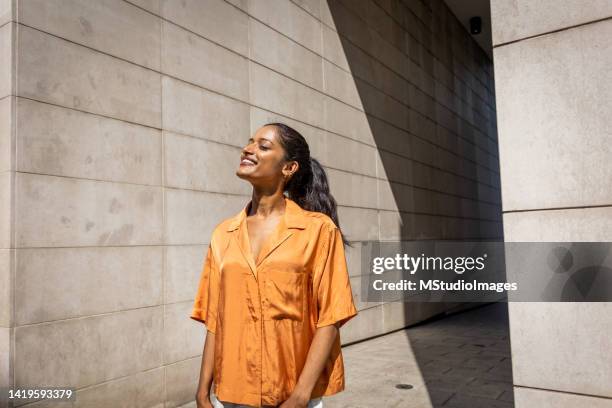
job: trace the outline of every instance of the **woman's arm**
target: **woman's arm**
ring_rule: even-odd
[[[211,406],[209,393],[213,379],[214,358],[215,340],[215,335],[212,331],[207,331],[204,347],[199,382],[196,398],[198,408],[202,407],[205,408]]]
[[[307,406],[309,400],[313,389],[323,369],[331,351],[333,343],[339,331],[338,323],[317,328],[307,355],[306,361],[294,390],[289,398],[281,404],[279,408],[302,408]]]

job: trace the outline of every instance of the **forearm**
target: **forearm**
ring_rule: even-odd
[[[203,352],[198,389],[198,395],[203,396],[208,396],[210,389],[213,379],[214,358],[215,340],[215,334],[209,331],[207,331]]]
[[[329,356],[333,344],[338,334],[338,327],[334,324],[317,328],[307,355],[306,361],[299,378],[293,393],[305,400],[309,400],[312,392]]]

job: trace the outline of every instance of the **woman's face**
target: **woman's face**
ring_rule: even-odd
[[[276,133],[276,128],[273,126],[264,126],[259,129],[248,141],[241,153],[238,168],[236,172],[237,176],[259,186],[268,186],[274,188],[279,184],[284,183],[284,179],[288,180],[288,178],[297,168],[297,162],[285,163],[283,159],[285,153],[283,148],[278,141]]]

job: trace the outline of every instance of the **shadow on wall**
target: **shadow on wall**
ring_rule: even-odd
[[[324,27],[324,42],[331,44],[330,38],[337,38],[342,49],[338,52],[328,51],[326,58],[340,68],[352,74],[359,101],[380,157],[379,177],[381,184],[379,202],[381,209],[381,240],[432,240],[503,241],[499,167],[492,62],[480,48],[442,0],[423,1],[415,0],[369,1],[327,0],[335,32]],[[438,345],[445,340],[433,336],[411,341],[416,361],[434,406],[449,406],[448,388],[440,387],[442,375],[467,359],[457,359],[453,351]],[[407,303],[396,306],[392,313],[403,313],[403,320],[392,319],[398,327],[383,327],[385,333],[454,311],[475,307],[483,304],[431,303]],[[490,380],[512,378],[508,343],[508,355]],[[485,367],[491,353],[482,353],[480,363],[474,351],[485,351],[477,345],[470,348],[470,364]],[[487,335],[486,325],[495,325],[493,320],[469,323],[464,330],[478,325],[478,336]],[[501,342],[507,339],[507,318],[493,329]],[[505,407],[513,406],[511,391],[498,404]],[[459,335],[447,334],[459,342],[463,334],[459,328]],[[479,375],[479,381],[487,381],[487,371]],[[501,306],[507,314],[507,303]],[[396,230],[386,226],[398,226]]]

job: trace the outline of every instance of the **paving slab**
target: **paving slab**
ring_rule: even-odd
[[[441,317],[401,330],[343,347],[346,376],[346,386],[344,391],[336,395],[324,398],[324,408],[464,408],[514,408],[511,358],[508,328],[507,303],[492,303],[458,313]]]

